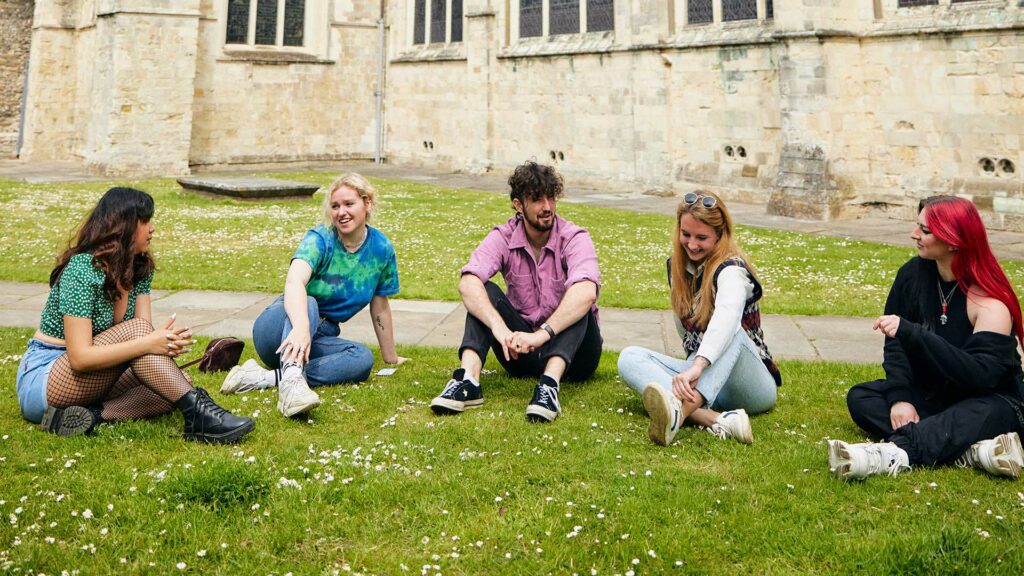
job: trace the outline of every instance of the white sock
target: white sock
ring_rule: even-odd
[[[475,379],[472,376],[466,375],[464,379],[464,380],[469,382],[473,385],[477,387],[480,387],[480,383]]]

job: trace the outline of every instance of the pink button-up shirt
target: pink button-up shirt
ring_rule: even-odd
[[[473,274],[486,283],[500,270],[507,286],[507,297],[521,316],[535,328],[548,319],[560,303],[567,289],[576,282],[591,281],[600,289],[600,278],[595,248],[588,231],[556,215],[549,240],[541,251],[539,262],[535,260],[521,219],[515,216],[506,223],[495,227],[472,253],[469,263],[461,270],[461,274]],[[596,304],[592,310],[597,314]]]

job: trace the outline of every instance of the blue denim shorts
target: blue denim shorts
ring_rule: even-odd
[[[50,371],[55,361],[66,352],[66,347],[49,344],[35,339],[29,339],[28,348],[21,360],[16,379],[16,388],[19,404],[24,418],[33,423],[40,423],[47,409],[47,382]]]

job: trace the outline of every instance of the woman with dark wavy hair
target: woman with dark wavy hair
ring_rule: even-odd
[[[848,392],[847,403],[854,422],[871,435],[886,442],[851,444],[836,440],[829,441],[829,464],[832,472],[843,479],[861,479],[873,474],[895,475],[916,465],[933,466],[951,463],[975,467],[994,475],[1017,478],[1024,463],[1019,435],[1024,429],[1024,389],[1018,343],[1024,343],[1021,307],[1011,285],[991,251],[979,213],[971,201],[953,196],[936,196],[920,201],[917,225],[911,235],[919,253],[900,269],[885,304],[885,312],[872,326],[885,334],[884,379],[858,384]]]
[[[179,409],[185,417],[184,438],[213,444],[235,442],[255,427],[251,419],[236,417],[217,405],[202,388],[193,388],[173,359],[189,351],[193,343],[191,330],[174,326],[174,317],[156,331],[151,322],[150,289],[155,265],[148,251],[155,228],[151,222],[155,207],[151,195],[131,188],[115,187],[108,190],[84,221],[67,250],[60,254],[49,280],[51,289],[43,310],[40,325],[21,360],[16,381],[18,400],[25,419],[40,424],[43,430],[63,436],[86,433],[102,422],[153,417]]]

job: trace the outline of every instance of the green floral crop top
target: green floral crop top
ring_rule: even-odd
[[[64,269],[58,282],[52,287],[41,315],[40,330],[43,334],[60,339],[65,339],[63,317],[67,315],[75,317],[91,319],[93,336],[108,329],[114,324],[113,303],[108,300],[103,288],[105,277],[104,272],[93,265],[93,255],[86,253],[81,253],[72,257]],[[124,319],[133,318],[135,314],[136,296],[150,294],[153,274],[151,273],[133,286],[127,295],[128,300]]]

